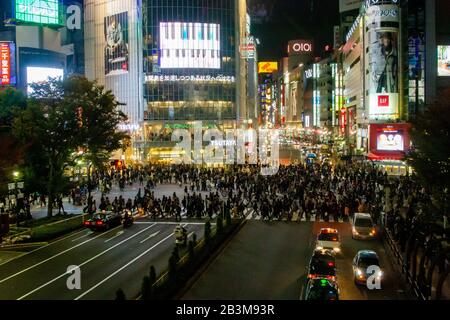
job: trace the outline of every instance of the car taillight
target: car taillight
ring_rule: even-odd
[[[97,223],[96,221],[97,225],[102,225],[103,223],[103,221],[97,221]]]
[[[329,280],[333,280],[334,281],[335,280],[335,276],[330,276],[329,274],[326,278]]]
[[[310,279],[314,279],[318,276],[317,275],[313,274],[309,274],[308,277]]]
[[[84,225],[89,225],[90,223],[90,221],[86,221],[85,220]]]
[[[329,267],[333,267],[334,265],[334,263],[333,262],[329,262],[328,265]]]

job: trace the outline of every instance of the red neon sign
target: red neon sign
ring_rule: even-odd
[[[10,83],[11,69],[11,65],[10,48],[9,43],[1,43],[0,46],[0,56],[1,78],[1,85],[9,85]]]

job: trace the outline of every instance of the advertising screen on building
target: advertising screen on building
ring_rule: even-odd
[[[170,22],[160,22],[160,26],[159,61],[161,69],[176,69],[180,68],[197,69],[221,69],[220,24],[194,23]]]
[[[0,68],[1,84],[2,86],[15,85],[16,83],[16,65],[15,61],[16,59],[15,44],[12,42],[0,42],[0,56],[1,70]]]
[[[446,46],[438,46],[438,76],[450,76],[450,45]]]
[[[391,124],[370,124],[370,153],[376,157],[396,159],[400,159],[410,150],[410,138],[409,136],[410,124],[402,123],[393,123]]]
[[[110,16],[104,18],[105,53],[105,75],[123,74],[128,72],[129,68],[129,53],[128,30],[128,13],[126,12],[121,13]]]
[[[61,11],[62,7],[61,0],[15,0],[15,17],[17,20],[29,23],[32,23],[48,25],[62,25],[62,18]]]
[[[272,73],[278,71],[278,63],[276,62],[259,62],[258,65],[258,73]]]
[[[399,58],[398,53],[399,44],[398,37],[399,7],[396,5],[381,5],[379,6],[371,6],[367,9],[366,26],[367,34],[366,38],[368,50],[367,67],[369,71],[368,80],[369,88],[369,117],[372,119],[394,119],[399,117],[399,93],[398,89],[399,85]]]
[[[48,80],[48,78],[57,78],[61,77],[61,79],[64,75],[64,70],[59,68],[37,67],[28,67],[26,68],[27,82],[27,90],[28,94],[29,94],[33,93],[33,89],[31,88],[31,84],[35,83],[44,82]]]

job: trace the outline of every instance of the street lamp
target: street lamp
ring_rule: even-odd
[[[20,174],[20,172],[16,171],[14,171],[13,174],[14,179],[18,179],[18,178]]]

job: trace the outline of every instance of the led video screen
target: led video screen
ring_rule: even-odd
[[[58,68],[36,67],[27,67],[27,90],[28,94],[29,94],[33,93],[33,89],[31,88],[31,84],[36,83],[43,82],[48,80],[48,78],[54,78],[63,77],[64,73],[63,69]]]
[[[220,28],[220,24],[192,23],[170,22],[160,22],[160,34],[159,61],[161,69],[176,69],[180,68],[197,69],[221,69],[221,63]]]

